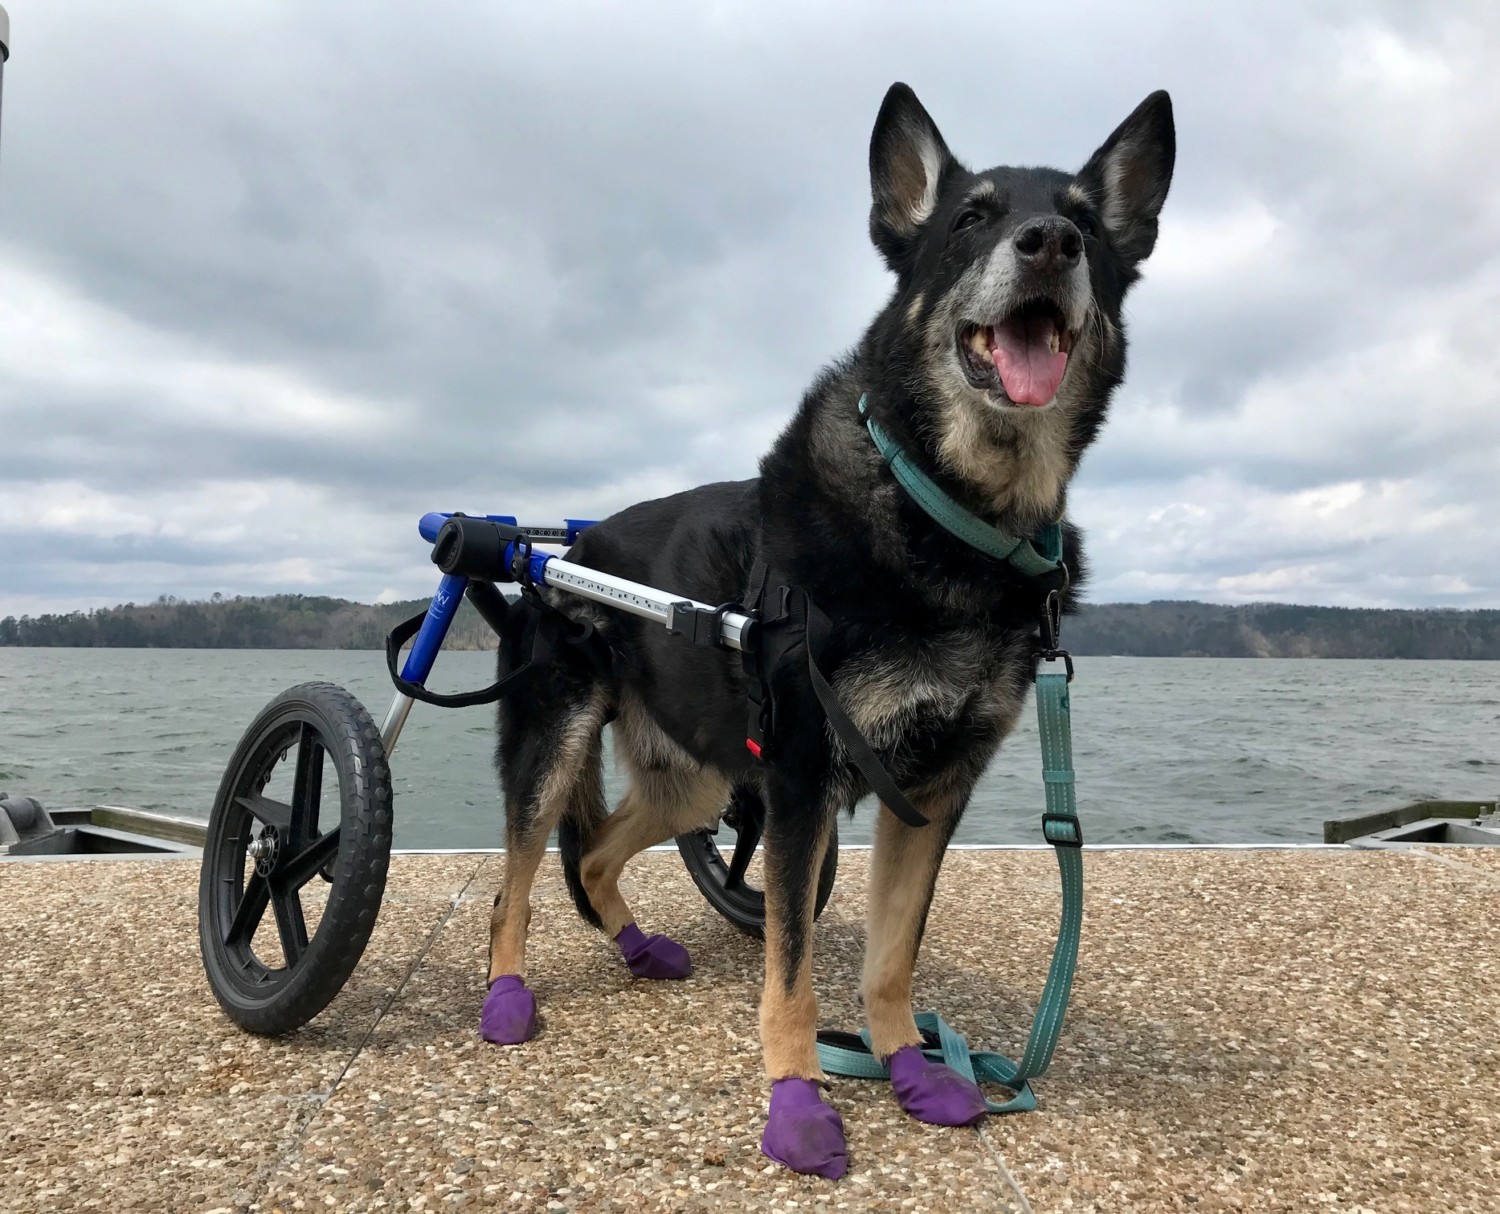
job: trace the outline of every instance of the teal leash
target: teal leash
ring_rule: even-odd
[[[1044,839],[1054,847],[1062,885],[1062,916],[1048,976],[1020,1063],[997,1053],[970,1050],[966,1041],[934,1012],[917,1013],[916,1024],[924,1039],[924,1056],[949,1066],[972,1082],[995,1082],[1016,1093],[1008,1102],[985,1101],[990,1113],[1032,1112],[1038,1105],[1030,1081],[1046,1072],[1061,1034],[1077,963],[1083,910],[1082,830],[1077,811],[1072,751],[1069,685],[1074,677],[1071,657],[1059,647],[1060,597],[1056,591],[1048,594],[1043,614],[1043,661],[1064,660],[1066,673],[1037,673],[1035,680],[1046,806],[1042,822]],[[1050,574],[1062,567],[1062,527],[1052,523],[1030,540],[1005,533],[963,508],[929,478],[868,414],[866,396],[860,397],[858,409],[878,450],[900,484],[927,514],[957,538],[1033,577]],[[845,1034],[821,1034],[817,1046],[819,1062],[826,1073],[859,1078],[889,1078],[888,1068],[875,1057],[867,1027],[860,1034],[863,1050],[839,1044]]]
[[[998,1053],[970,1050],[965,1039],[932,1011],[917,1013],[916,1022],[925,1039],[924,1056],[946,1064],[972,1082],[990,1081],[1011,1089],[1016,1094],[1007,1102],[986,1101],[987,1110],[995,1114],[1033,1111],[1038,1106],[1030,1081],[1046,1072],[1061,1034],[1077,962],[1083,910],[1082,832],[1077,813],[1071,744],[1069,684],[1072,675],[1069,661],[1067,673],[1038,673],[1036,683],[1046,805],[1043,817],[1043,836],[1053,847],[1060,871],[1063,904],[1059,933],[1045,985],[1021,1061],[1017,1063]],[[873,1054],[868,1027],[859,1034],[866,1048],[862,1051],[819,1039],[817,1047],[820,1064],[827,1073],[858,1078],[888,1078],[890,1072]],[[1054,647],[1047,657],[1067,657]]]

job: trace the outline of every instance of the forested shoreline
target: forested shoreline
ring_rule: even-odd
[[[0,619],[0,645],[126,648],[323,649],[383,649],[386,635],[397,623],[427,608],[429,600],[413,600],[383,604],[365,604],[331,597],[293,595],[214,597],[206,601],[183,601],[167,595],[145,606],[131,603],[84,612]],[[494,635],[469,603],[463,601],[445,644],[456,649],[494,649]]]
[[[1159,601],[1145,604],[1093,604],[1065,622],[1065,646],[1078,655],[1221,657],[1372,658],[1500,660],[1500,610],[1338,608],[1273,604],[1226,606],[1187,601]],[[394,624],[426,608],[426,599],[373,605],[320,596],[293,595],[216,597],[188,602],[167,596],[145,605],[128,604],[89,611],[0,618],[0,646],[115,647],[268,649],[380,649]],[[466,601],[451,631],[447,645],[460,649],[494,649],[494,636]]]

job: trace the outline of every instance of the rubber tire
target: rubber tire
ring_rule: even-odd
[[[756,938],[764,938],[765,904],[763,891],[743,885],[737,890],[726,890],[723,883],[729,869],[715,843],[713,832],[705,828],[677,836],[676,841],[681,857],[694,883],[710,905],[738,930]],[[834,822],[819,875],[814,908],[815,919],[821,915],[833,892],[838,866],[838,826]]]
[[[330,1003],[354,971],[376,923],[388,872],[392,833],[392,792],[389,765],[379,730],[361,703],[344,688],[316,681],[296,686],[280,694],[263,709],[241,738],[221,782],[208,826],[200,875],[199,934],[205,972],[216,999],[232,1020],[248,1032],[270,1036],[288,1033],[307,1023]],[[313,726],[338,775],[340,835],[325,912],[296,965],[269,971],[270,979],[250,983],[223,940],[233,910],[226,901],[225,878],[241,880],[247,839],[227,837],[231,820],[245,811],[229,811],[247,766],[276,734],[305,723]]]

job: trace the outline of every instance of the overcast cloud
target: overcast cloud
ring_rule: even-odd
[[[6,0],[13,26],[0,135],[0,616],[155,598],[292,591],[370,598],[426,594],[434,581],[414,521],[426,509],[515,512],[531,522],[592,515],[709,480],[748,476],[819,366],[854,342],[890,287],[866,234],[868,133],[887,85],[910,82],[964,161],[1077,166],[1145,94],[1165,86],[1176,103],[1179,160],[1157,250],[1131,301],[1132,369],[1069,500],[1091,537],[1095,601],[1161,598],[1378,605],[1500,605],[1500,4],[1349,3],[1069,5],[699,3],[678,5],[429,3],[418,8],[347,4]]]

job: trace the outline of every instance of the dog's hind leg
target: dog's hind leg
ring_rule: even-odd
[[[939,804],[922,807],[930,822],[926,827],[909,827],[883,805],[879,806],[868,891],[868,932],[862,990],[874,1054],[888,1063],[897,1100],[906,1111],[926,1123],[944,1125],[971,1125],[985,1116],[984,1098],[976,1086],[946,1066],[924,1058],[911,1004],[912,973],[944,852],[963,807]]]
[[[848,1168],[843,1124],[836,1110],[823,1102],[817,1084],[824,1077],[816,1055],[817,1000],[813,989],[811,955],[817,878],[831,833],[834,808],[804,791],[773,769],[767,776],[767,817],[764,838],[766,909],[765,973],[760,1018],[764,1063],[772,1084],[770,1107],[761,1147],[766,1155],[796,1171],[838,1180]]]
[[[531,888],[551,831],[564,814],[593,815],[602,801],[601,751],[604,696],[596,690],[584,704],[571,704],[553,729],[544,728],[542,721],[528,721],[524,730],[502,729],[501,763],[507,810],[505,866],[500,891],[496,896],[491,921],[488,992],[481,1015],[481,1036],[496,1044],[518,1044],[536,1035],[536,999],[525,983]]]
[[[627,862],[646,848],[704,824],[723,807],[729,791],[725,781],[707,771],[677,767],[635,768],[633,783],[612,815],[598,828],[580,865],[580,881],[605,930],[617,943],[631,972],[639,977],[662,979],[685,978],[691,973],[691,960],[683,947],[664,935],[645,936],[636,925],[634,917],[617,884]]]

